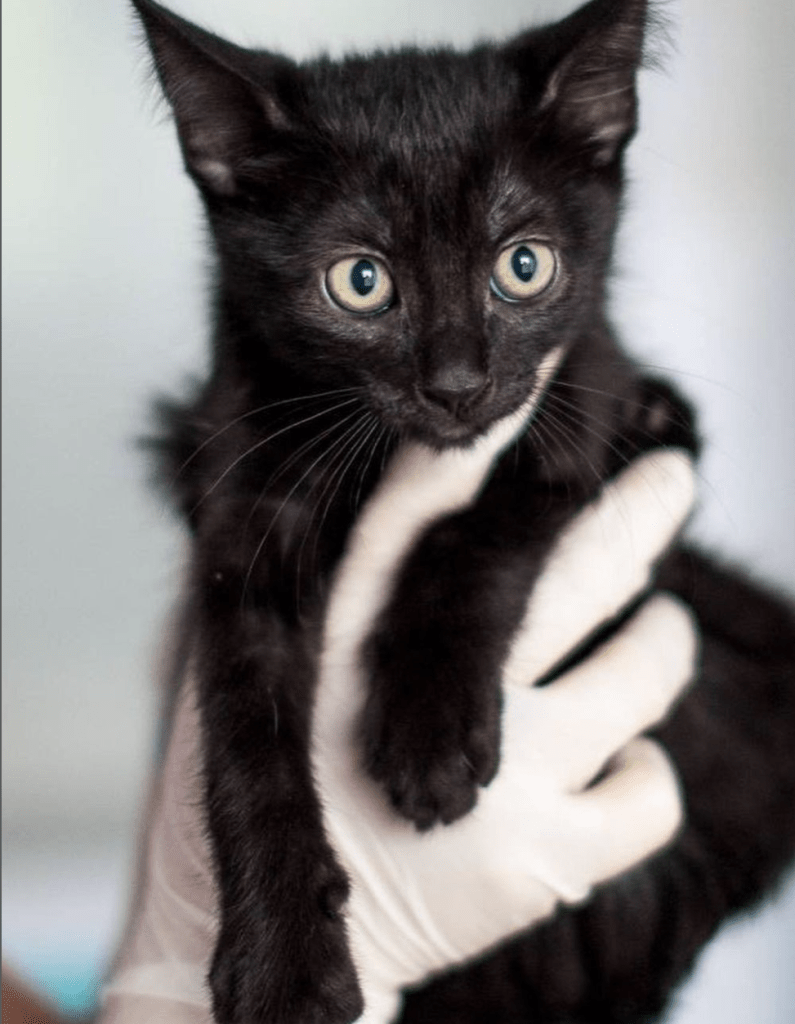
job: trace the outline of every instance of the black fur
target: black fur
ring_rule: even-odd
[[[561,345],[565,356],[528,431],[501,462],[473,508],[433,525],[412,553],[367,646],[372,681],[362,728],[363,759],[401,812],[423,829],[467,813],[499,766],[499,666],[551,543],[560,528],[628,458],[658,445],[698,446],[690,409],[668,384],[647,378],[621,350],[604,316],[604,295],[622,189],[622,154],[636,127],[635,79],[649,16],[646,0],[595,0],[557,25],[467,53],[407,51],[304,64],[226,43],[147,0],[134,0],[175,115],[185,162],[204,199],[217,260],[213,359],[208,379],[188,403],[163,405],[162,471],[195,537],[190,642],[197,659],[206,764],[207,811],[220,891],[221,929],[209,977],[219,1024],[327,1024],[354,1020],[362,1006],[341,914],[348,883],[324,837],[306,748],[319,633],[327,585],[356,512],[400,437],[417,437],[438,448],[465,444],[527,400],[543,358]],[[774,885],[795,847],[795,620],[786,605],[692,550],[680,547],[662,561],[657,582],[688,600],[705,631],[699,683],[660,733],[682,772],[688,824],[671,849],[602,889],[586,908],[564,913],[498,953],[409,997],[405,1021],[636,1022],[655,1016],[721,920]],[[349,312],[331,298],[327,271],[336,261],[363,253],[390,270],[393,298],[367,315]],[[523,240],[545,244],[555,253],[552,281],[534,297],[511,302],[490,283],[500,251]]]

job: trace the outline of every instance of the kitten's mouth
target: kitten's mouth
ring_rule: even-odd
[[[486,422],[475,425],[452,418],[433,427],[433,432],[441,443],[451,446],[457,445],[465,446],[473,442],[489,429],[495,418],[489,418]]]
[[[454,414],[432,406],[420,399],[411,409],[402,408],[400,412],[400,432],[405,436],[440,450],[456,447],[467,448],[473,444],[488,431],[493,424],[512,409],[482,407],[469,414]]]
[[[503,404],[493,401],[453,412],[423,401],[423,416],[407,426],[407,432],[413,435],[416,439],[440,448],[471,446],[498,422],[522,410],[528,422],[532,418],[539,403],[562,361],[565,347],[561,345],[548,352],[536,370],[534,384],[528,396]]]

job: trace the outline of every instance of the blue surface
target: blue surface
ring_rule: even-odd
[[[69,833],[36,844],[14,840],[13,829],[4,836],[3,863],[3,958],[20,976],[47,995],[63,1012],[73,1016],[84,1015],[94,1009],[101,980],[114,953],[126,911],[130,884],[130,848],[133,840],[128,836],[113,836],[99,842],[83,841],[91,831],[74,824]]]
[[[89,1013],[96,1006],[100,976],[96,965],[87,963],[76,955],[70,959],[60,956],[37,967],[34,975],[31,970],[32,979],[63,1012],[77,1016]]]

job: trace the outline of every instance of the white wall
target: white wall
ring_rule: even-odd
[[[133,440],[147,429],[147,399],[157,389],[172,389],[203,363],[203,259],[197,202],[181,169],[172,130],[153,101],[143,57],[124,0],[7,0],[4,4],[4,592],[3,793],[6,854],[4,868],[6,949],[34,970],[80,946],[83,958],[107,945],[122,906],[130,835],[151,745],[153,697],[151,679],[158,627],[171,597],[179,559],[177,529],[145,485],[144,461]],[[793,402],[795,327],[793,167],[795,163],[795,7],[775,0],[721,0],[720,4],[685,0],[670,5],[678,48],[664,74],[643,76],[643,131],[632,152],[633,189],[615,292],[617,316],[638,353],[672,372],[700,404],[710,446],[705,465],[698,533],[792,589],[795,578],[795,406]],[[509,33],[541,15],[565,13],[573,2],[369,0],[175,0],[173,8],[237,40],[300,54],[405,41],[469,41]],[[795,1016],[795,898],[791,895],[757,923],[735,930],[710,954],[698,983],[685,991],[679,1024],[788,1024]]]

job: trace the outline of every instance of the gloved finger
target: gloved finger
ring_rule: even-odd
[[[140,992],[131,983],[123,990],[112,988],[105,993],[101,1013],[95,1024],[198,1024],[213,1024],[214,1019],[210,1006],[209,990],[204,994],[200,1003],[192,993],[196,983],[190,978],[187,989],[183,987],[183,964],[170,965],[165,963],[156,970],[153,966],[151,979],[142,971],[138,980]],[[166,988],[162,983],[167,976],[169,966],[173,967],[171,985]]]
[[[201,728],[196,678],[190,670],[185,677],[175,704],[174,717],[161,779],[161,801],[156,824],[153,856],[162,870],[162,878],[177,890],[190,889],[192,900],[203,913],[211,918],[215,915],[215,892],[205,817]]]
[[[468,829],[466,856],[472,847],[486,866],[496,867],[489,905],[504,917],[506,893],[510,909],[521,909],[521,900],[528,897],[543,913],[533,915],[537,920],[558,901],[571,905],[587,900],[594,886],[620,873],[659,851],[675,834],[683,818],[681,795],[675,769],[658,743],[646,737],[635,738],[616,753],[599,782],[579,793],[566,794],[547,785],[528,770],[529,787],[522,782],[519,771],[509,769],[514,778],[505,784],[505,775],[499,775],[469,817],[449,828]]]
[[[163,1004],[163,1021],[180,1020],[180,1004],[191,1005],[197,1022],[196,1008],[210,1005],[205,979],[217,928],[216,894],[211,854],[204,816],[199,718],[194,677],[189,673],[183,682],[175,707],[165,762],[161,770],[146,829],[145,870],[117,960],[103,994],[107,1014],[118,1012],[122,1020],[139,1020],[132,1011],[144,1013],[150,1000]]]
[[[683,820],[683,808],[677,775],[666,753],[658,743],[646,737],[638,737],[625,746],[612,762],[604,778],[574,799],[574,819],[581,837],[559,851],[560,865],[569,879],[580,877],[587,882],[597,884],[625,871],[661,849],[673,839]]]
[[[543,571],[532,592],[522,626],[517,634],[503,672],[504,682],[514,685],[529,685],[540,678],[574,648],[629,603],[648,584],[653,563],[670,544],[692,508],[695,492],[694,466],[691,457],[679,449],[659,449],[639,457],[603,490],[599,497],[585,508],[559,537]]]
[[[540,771],[546,771],[570,792],[577,792],[589,783],[609,760],[626,742],[660,722],[693,676],[698,641],[692,615],[686,607],[670,595],[659,594],[650,600],[618,633],[584,661],[545,688],[512,693],[513,701],[526,699],[530,710],[525,716],[506,717],[504,745],[531,746]]]

